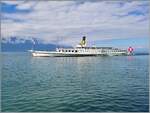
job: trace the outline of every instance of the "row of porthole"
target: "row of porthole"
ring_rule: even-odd
[[[111,52],[125,52],[120,50],[118,51],[108,51]]]
[[[119,50],[115,51],[117,50],[102,50],[102,52],[124,52],[126,51]]]
[[[79,52],[76,50],[59,50],[59,52]]]
[[[78,52],[78,50],[59,50],[59,52]],[[98,51],[101,52],[123,52],[121,51]],[[86,50],[86,52],[87,52],[87,51]]]

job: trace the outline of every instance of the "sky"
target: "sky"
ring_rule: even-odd
[[[70,45],[74,46],[79,43],[79,42],[83,35],[87,37],[87,42],[89,46],[95,45],[96,46],[113,46],[117,47],[124,48],[131,46],[135,48],[148,48],[149,44],[149,26],[150,22],[149,15],[150,2],[148,1],[97,1],[95,0],[77,1],[74,0],[70,1],[20,1],[16,0],[12,1],[2,0],[1,3],[1,36],[6,39],[8,39],[11,37],[16,37],[22,39],[27,39],[32,40],[32,38],[35,38],[42,43],[46,43]]]

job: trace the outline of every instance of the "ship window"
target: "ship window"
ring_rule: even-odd
[[[67,50],[66,51],[67,53]]]
[[[61,50],[58,51],[61,52]]]
[[[64,50],[61,51],[64,52]]]
[[[72,52],[70,50],[67,51]]]
[[[71,51],[74,52],[74,50]]]
[[[74,51],[77,52],[77,50]]]

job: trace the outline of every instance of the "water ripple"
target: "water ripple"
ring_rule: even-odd
[[[143,112],[148,111],[149,107],[149,92],[148,69],[148,56],[133,56],[132,61],[128,60],[128,57],[124,56],[110,57],[77,57],[79,58],[74,57],[51,58],[32,58],[29,54],[25,53],[14,53],[10,54],[5,54],[4,60],[2,62],[2,111],[21,112],[58,112],[98,112],[103,112],[107,111],[116,112]]]

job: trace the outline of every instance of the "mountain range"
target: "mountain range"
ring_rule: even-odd
[[[31,49],[38,50],[43,50],[48,51],[55,50],[58,45],[50,43],[47,44],[43,43],[39,40],[35,38],[34,37],[33,40],[30,40],[32,39],[27,39],[12,37],[8,38],[2,38],[1,48],[2,52],[25,52]],[[60,45],[59,46],[64,47],[68,47],[70,46]],[[33,45],[33,41],[34,40],[34,43]]]

